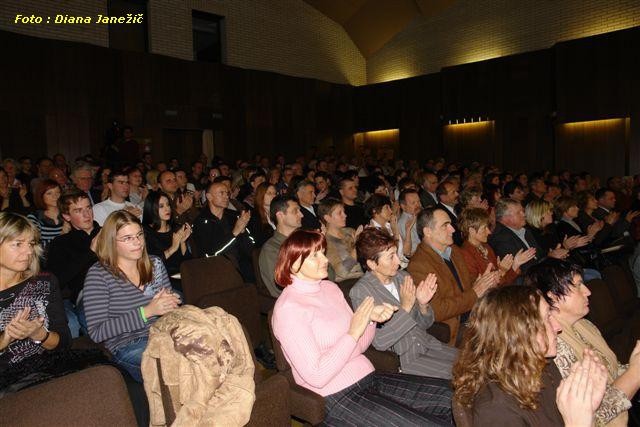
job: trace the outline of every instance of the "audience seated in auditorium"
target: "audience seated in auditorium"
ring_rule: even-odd
[[[36,210],[28,215],[28,219],[35,225],[39,232],[40,236],[40,243],[46,254],[48,244],[56,237],[69,230],[64,228],[64,221],[60,213],[58,202],[61,195],[61,188],[55,181],[47,179],[39,180],[34,197],[34,205]]]
[[[100,230],[100,226],[94,220],[92,208],[87,194],[77,189],[64,194],[61,198],[59,203],[63,219],[70,225],[70,231],[54,239],[51,243],[46,265],[46,269],[54,274],[58,279],[70,331],[73,338],[79,337],[81,331],[85,335],[87,331],[86,321],[82,308],[77,304],[83,290],[85,278],[88,270],[97,260],[95,252],[96,246],[96,237]]]
[[[598,206],[592,213],[593,217],[598,220],[603,220],[612,224],[612,229],[610,238],[613,240],[610,243],[628,243],[630,223],[640,214],[640,211],[629,211],[623,214],[615,209],[616,205],[616,197],[614,191],[604,188],[600,188],[595,194]]]
[[[458,190],[459,186],[453,180],[449,179],[438,185],[436,192],[439,202],[437,207],[443,210],[450,218],[451,225],[454,229],[453,240],[456,245],[461,246],[463,242],[463,239],[458,227],[458,214],[459,192]]]
[[[102,226],[107,217],[113,212],[119,210],[125,210],[129,212],[140,219],[142,216],[142,208],[138,207],[127,201],[129,194],[129,189],[128,174],[121,170],[119,171],[113,171],[108,175],[107,185],[109,192],[109,197],[102,202],[98,203],[93,206],[94,218],[97,223]]]
[[[507,286],[489,291],[477,304],[471,313],[463,347],[453,369],[454,398],[462,406],[471,410],[473,415],[473,425],[486,426],[502,425],[561,426],[591,426],[594,420],[594,413],[603,397],[606,380],[605,368],[594,357],[592,352],[587,352],[583,361],[573,368],[570,377],[564,381],[554,363],[548,360],[556,356],[556,338],[561,329],[553,315],[550,306],[537,289],[526,286]],[[502,330],[509,333],[495,333]]]
[[[411,241],[411,248],[409,253],[406,257],[410,258],[414,254],[420,242],[416,226],[417,215],[422,210],[419,194],[415,189],[408,189],[399,193],[398,200],[402,212],[398,220],[398,227],[401,238],[405,241]]]
[[[607,344],[597,327],[585,318],[589,311],[589,289],[584,285],[582,270],[578,265],[555,259],[548,259],[528,270],[525,279],[525,284],[538,288],[549,305],[554,309],[553,318],[558,322],[562,332],[558,337],[557,354],[554,361],[563,378],[568,376],[574,363],[582,361],[585,349],[593,350],[606,367],[607,385],[604,399],[596,412],[596,425],[626,426],[629,420],[628,411],[631,407],[631,400],[640,388],[640,342],[637,342],[627,365],[622,365]]]
[[[374,297],[374,304],[387,303],[401,308],[389,320],[377,328],[372,344],[377,349],[381,351],[391,350],[399,355],[402,373],[451,379],[451,369],[457,354],[457,350],[444,344],[425,331],[433,325],[435,319],[433,308],[429,304],[438,287],[436,274],[429,274],[421,283],[415,284],[409,274],[399,269],[400,263],[397,252],[396,241],[383,229],[367,228],[359,236],[357,242],[358,260],[366,272],[349,292],[352,306],[357,309],[367,297]]]
[[[438,186],[438,180],[436,175],[429,171],[427,171],[422,173],[420,185],[420,189],[419,194],[422,207],[427,208],[438,204],[438,199],[436,194],[436,190]]]
[[[145,236],[145,244],[148,255],[154,255],[162,259],[169,276],[175,275],[180,272],[180,264],[185,260],[190,258],[191,254],[187,242],[192,233],[191,225],[186,223],[181,225],[175,224],[172,215],[171,207],[168,196],[164,193],[160,191],[149,193],[144,203],[143,219],[142,223]]]
[[[318,215],[325,229],[324,234],[326,238],[327,244],[326,256],[331,266],[335,272],[335,281],[340,282],[349,279],[358,278],[362,276],[363,272],[357,260],[355,245],[358,235],[363,230],[363,226],[359,226],[357,230],[346,226],[347,216],[344,209],[344,205],[338,200],[333,198],[325,198],[318,207]]]
[[[436,321],[448,324],[450,329],[450,335],[449,344],[459,346],[462,334],[463,326],[470,311],[478,297],[482,296],[488,289],[497,285],[500,277],[500,271],[492,269],[491,265],[479,276],[474,280],[466,265],[464,257],[460,248],[453,244],[453,235],[454,231],[447,213],[439,207],[426,208],[418,214],[417,227],[421,241],[407,268],[413,279],[414,283],[420,283],[431,273],[436,274],[439,288],[431,303],[434,311]]]
[[[612,225],[618,218],[614,215],[607,215],[603,220],[599,220],[593,217],[593,212],[597,209],[598,205],[597,201],[592,193],[588,191],[582,191],[576,195],[579,209],[578,217],[574,220],[581,228],[584,234],[585,229],[588,233],[590,227],[598,223],[602,224],[602,228],[595,234],[592,242],[595,247],[600,249],[605,248],[610,240],[611,242]]]
[[[180,297],[172,292],[168,275],[161,259],[147,254],[144,239],[144,232],[138,218],[127,211],[118,210],[108,216],[97,239],[96,250],[98,261],[89,270],[85,280],[83,302],[89,334],[92,340],[98,343],[103,343],[112,354],[116,364],[129,373],[134,380],[142,382],[140,367],[142,354],[146,347],[150,326],[161,316],[180,305]]]
[[[194,203],[194,194],[188,192],[184,193],[180,192],[178,188],[178,184],[175,173],[167,170],[158,175],[158,189],[165,193],[169,198],[172,209],[172,215],[177,225],[186,223],[191,224],[195,221],[195,218],[200,214]]]
[[[239,214],[228,209],[229,201],[229,189],[223,182],[214,182],[209,185],[206,191],[207,205],[203,207],[193,226],[193,238],[196,248],[194,255],[199,257],[224,256],[231,260],[239,271],[246,282],[253,282],[254,276],[251,260],[251,251],[254,245],[254,240],[247,228],[251,215],[250,211],[244,211]]]
[[[272,322],[273,333],[280,343],[285,356],[291,366],[294,379],[297,384],[325,397],[325,425],[376,425],[382,423],[393,425],[452,425],[451,389],[446,380],[401,374],[381,374],[375,372],[372,364],[363,354],[373,340],[377,324],[386,322],[397,308],[389,304],[375,305],[373,297],[367,297],[354,313],[337,285],[326,280],[328,261],[324,254],[326,243],[322,234],[315,231],[298,230],[292,233],[282,245],[276,267],[276,281],[285,288],[275,304]]]
[[[485,272],[490,264],[500,272],[499,285],[511,284],[520,274],[520,266],[526,263],[536,255],[535,247],[525,250],[521,249],[514,254],[507,254],[502,258],[498,258],[488,242],[488,237],[491,233],[490,226],[490,217],[486,210],[481,208],[471,208],[463,211],[460,218],[460,229],[465,240],[461,248],[467,268],[474,280]]]
[[[251,211],[251,218],[248,227],[255,240],[256,247],[262,247],[265,242],[273,236],[275,225],[270,219],[270,205],[272,201],[276,196],[276,191],[275,186],[266,182],[264,182],[256,187],[254,201],[255,206]]]

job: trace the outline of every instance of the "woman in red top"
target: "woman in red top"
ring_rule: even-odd
[[[520,273],[519,267],[534,257],[536,253],[535,248],[531,248],[526,251],[521,250],[515,254],[510,254],[501,259],[497,258],[496,254],[487,242],[488,237],[491,233],[489,226],[490,220],[489,213],[485,210],[481,208],[470,208],[463,211],[459,223],[462,234],[466,237],[461,249],[463,253],[468,270],[472,274],[474,278],[485,272],[489,264],[500,270],[501,274],[499,285],[504,285],[512,283]]]

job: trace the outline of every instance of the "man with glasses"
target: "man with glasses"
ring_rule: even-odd
[[[111,172],[108,177],[107,185],[109,189],[110,196],[108,199],[93,206],[93,212],[95,221],[101,226],[109,215],[113,212],[119,210],[126,210],[141,219],[142,213],[141,209],[126,201],[129,195],[130,186],[129,188],[128,174],[121,170]]]
[[[100,191],[92,189],[93,183],[93,173],[91,167],[88,165],[83,163],[74,168],[71,174],[71,180],[76,188],[86,194],[89,199],[92,206],[101,202],[101,196]]]
[[[228,186],[221,182],[213,182],[208,185],[206,192],[206,198],[207,202],[194,222],[192,235],[193,243],[193,252],[201,257],[224,256],[231,260],[239,271],[246,282],[254,283],[254,277],[251,259],[251,251],[254,244],[254,240],[247,228],[250,217],[250,211],[246,210],[239,213],[228,209],[230,196]]]

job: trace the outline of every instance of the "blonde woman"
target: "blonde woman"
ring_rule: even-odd
[[[28,381],[35,381],[53,375],[63,367],[53,354],[54,350],[69,348],[71,338],[61,296],[56,279],[51,274],[39,274],[39,257],[41,250],[38,242],[39,233],[36,227],[24,216],[8,212],[0,212],[0,373],[0,396],[10,388],[14,391],[26,385]]]
[[[145,247],[144,234],[139,220],[127,211],[120,210],[112,213],[108,216],[97,239],[96,252],[99,261],[90,268],[85,279],[83,303],[90,337],[96,342],[103,343],[114,356],[114,361],[131,375],[137,382],[142,382],[140,368],[141,356],[146,347],[150,325],[159,317],[176,308],[180,303],[179,297],[172,292],[167,272],[160,258],[148,255]]]

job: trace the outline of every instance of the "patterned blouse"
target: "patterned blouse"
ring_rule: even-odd
[[[606,425],[622,413],[631,408],[631,403],[625,394],[611,384],[608,384],[601,404],[596,412],[596,426],[600,427]],[[554,361],[564,379],[569,375],[572,365],[579,360],[573,348],[562,339],[562,333],[558,337],[557,354]],[[617,372],[616,378],[623,374],[628,369],[628,365],[624,365],[619,363],[617,367],[608,366],[607,360],[598,349],[593,346],[576,331],[574,330],[579,339],[584,342],[586,346],[594,351],[594,352],[605,365],[608,372]],[[581,320],[586,322],[586,319]]]

